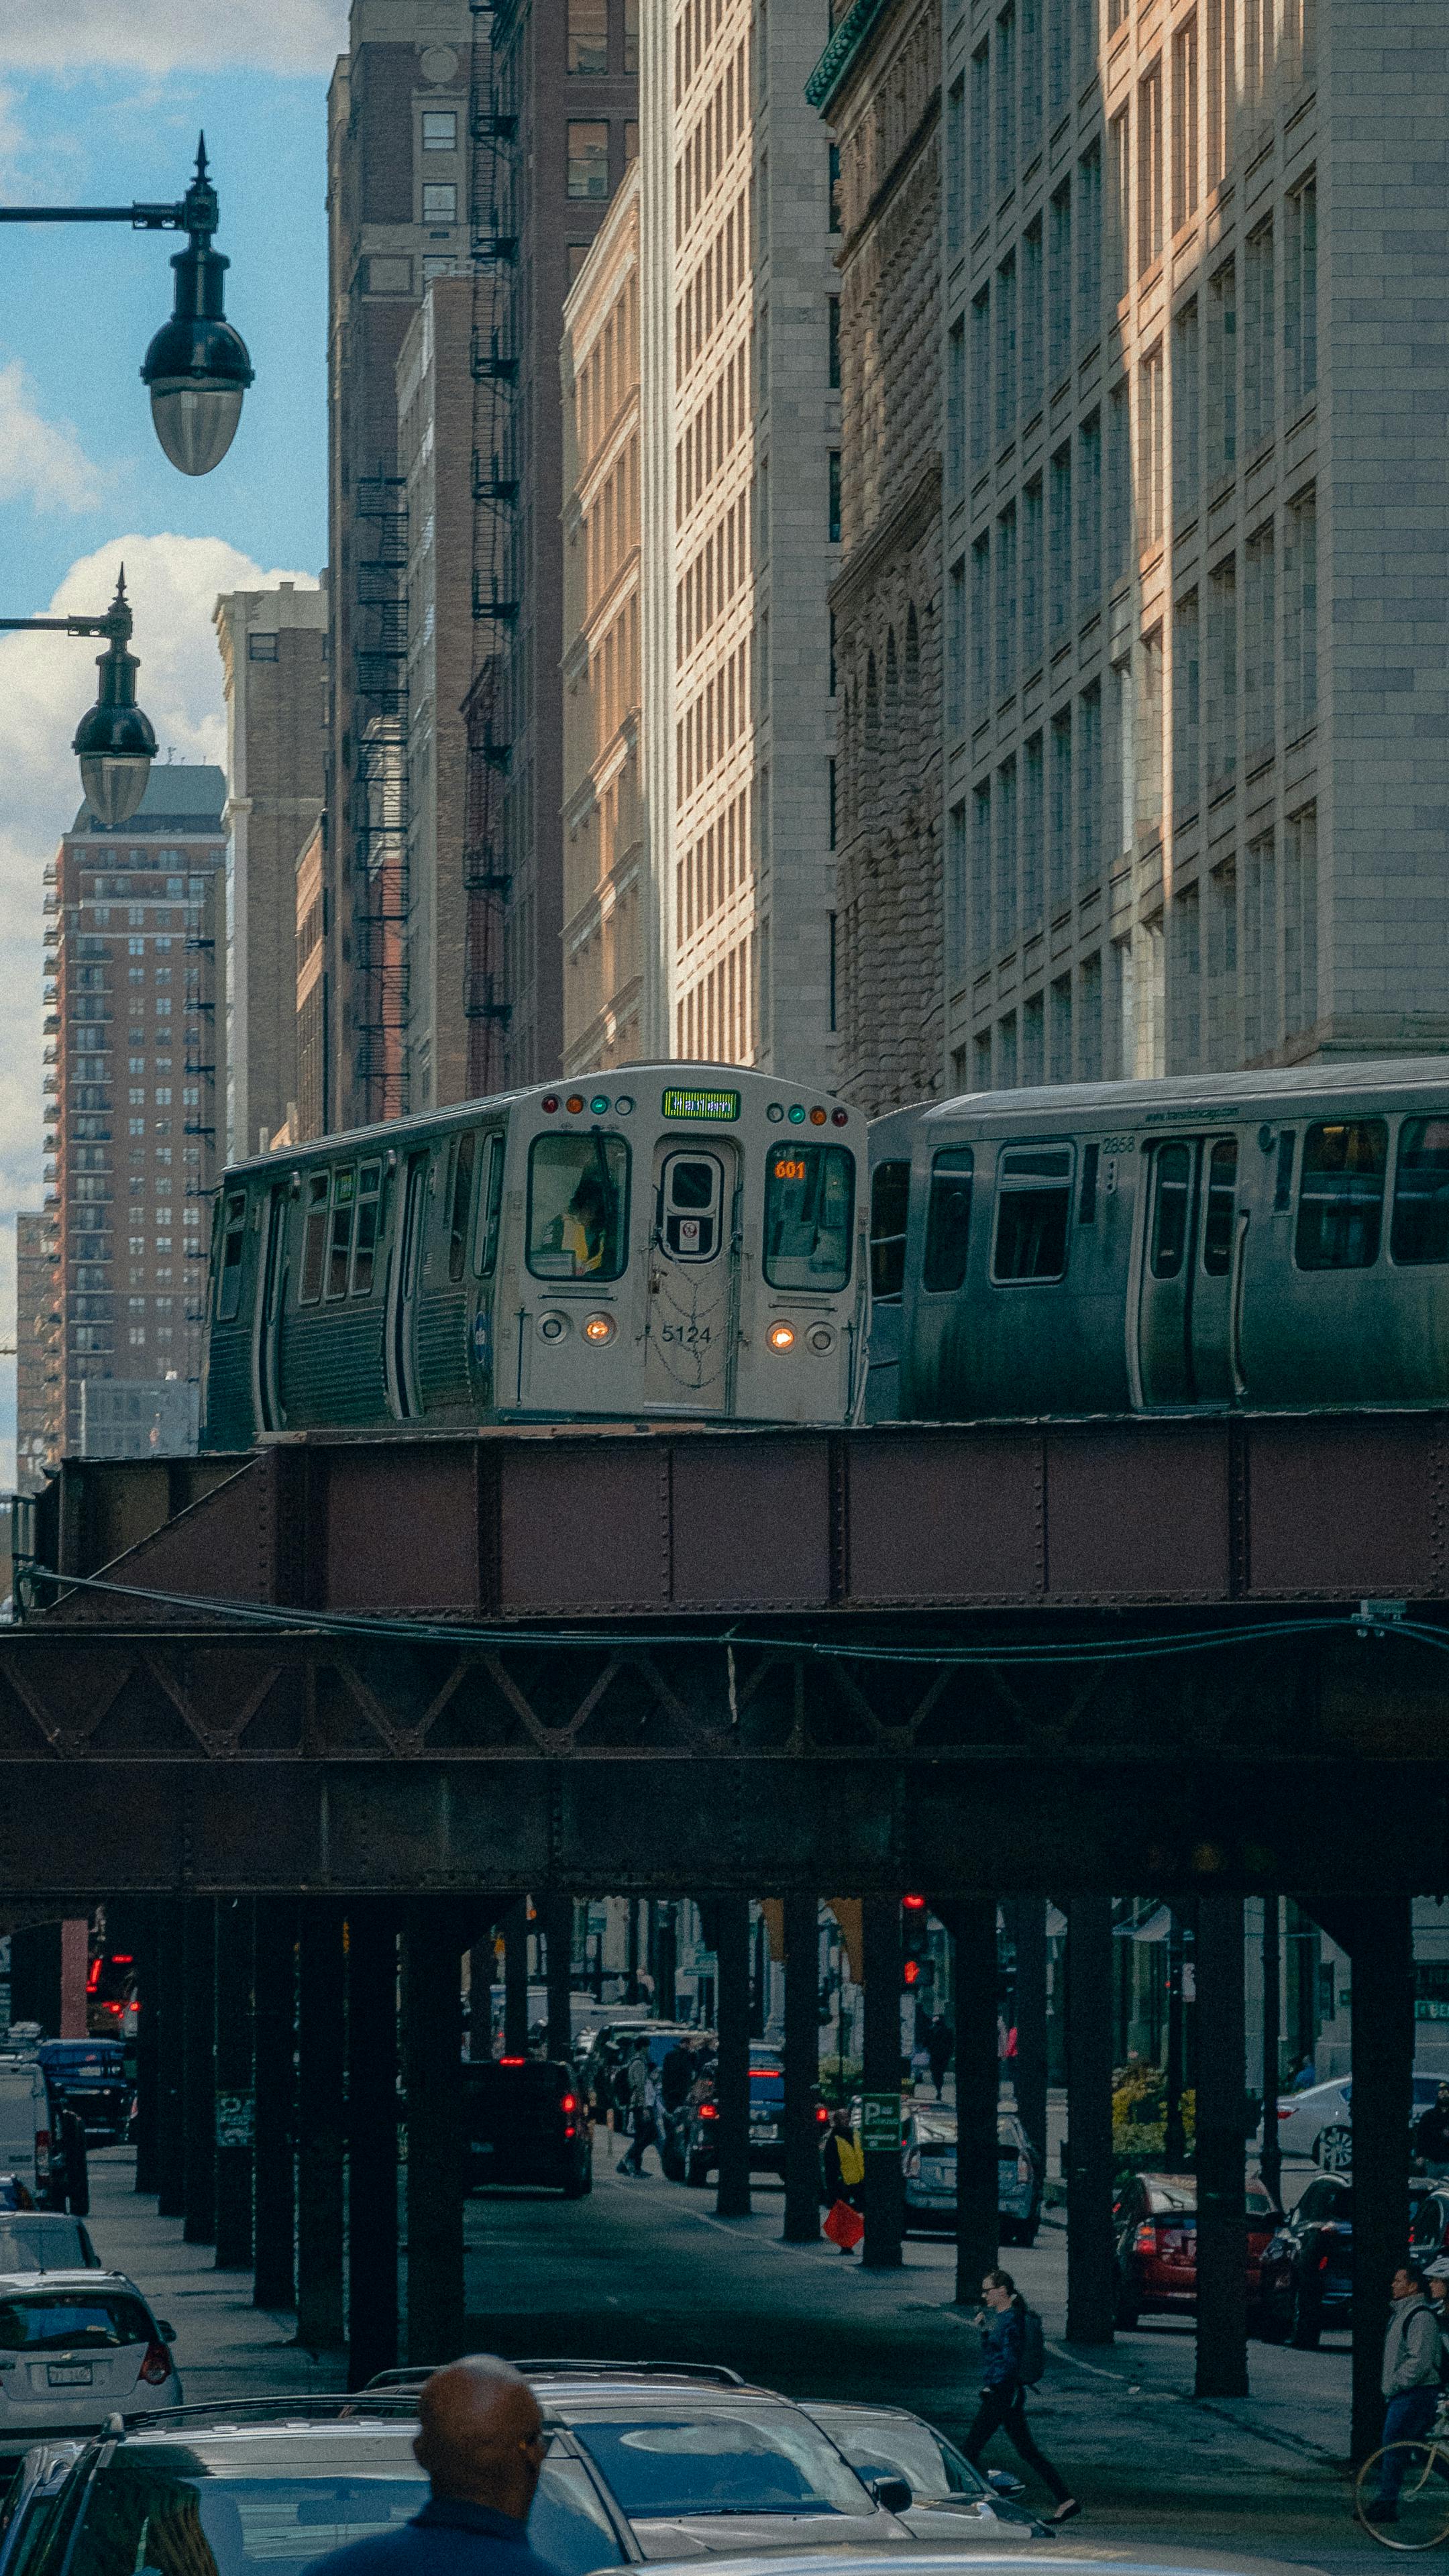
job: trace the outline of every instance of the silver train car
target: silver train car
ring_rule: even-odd
[[[1449,1400],[1449,1057],[1336,1063],[1220,1076],[1056,1087],[975,1095],[889,1114],[872,1123],[870,1141],[872,1320],[865,1418],[931,1420],[1214,1409],[1440,1405]]]
[[[530,1088],[255,1158],[226,1172],[215,1205],[203,1375],[203,1446],[242,1449],[264,1433],[312,1427],[461,1426],[532,1420],[649,1419],[837,1423],[856,1411],[865,1367],[864,1117],[825,1092],[739,1067],[667,1063]]]

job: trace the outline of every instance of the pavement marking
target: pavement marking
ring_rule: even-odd
[[[1128,2386],[1128,2375],[1084,2362],[1060,2344],[1047,2339],[1046,2349],[1074,2369],[1099,2377],[1106,2378],[1124,2386]]]

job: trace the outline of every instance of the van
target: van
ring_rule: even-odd
[[[37,2206],[47,2205],[51,2184],[51,2138],[47,2088],[44,2073],[35,2058],[16,2058],[0,2056],[0,2174],[13,2173],[32,2194]]]

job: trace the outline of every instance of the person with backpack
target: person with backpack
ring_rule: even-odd
[[[984,2383],[978,2411],[962,2448],[973,2466],[995,2433],[1003,2430],[1023,2463],[1037,2473],[1056,2501],[1051,2523],[1061,2525],[1082,2511],[1061,2476],[1037,2447],[1026,2420],[1025,2389],[1040,2382],[1045,2360],[1041,2321],[1018,2294],[1012,2275],[1000,2268],[987,2272],[982,2283],[983,2310],[975,2318],[983,2339]]]

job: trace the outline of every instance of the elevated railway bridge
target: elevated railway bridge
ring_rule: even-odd
[[[707,1900],[718,1957],[723,2210],[747,2208],[748,1900],[785,1899],[788,2233],[814,2236],[815,1900],[833,1888],[864,1898],[867,2092],[898,2084],[901,1892],[922,1890],[957,1940],[961,2278],[968,2296],[995,2246],[996,1902],[1049,1892],[1068,1913],[1069,2335],[1112,2336],[1111,1892],[1153,1891],[1198,1909],[1199,2390],[1245,2387],[1243,1896],[1291,1891],[1353,1956],[1357,2442],[1374,2437],[1385,2284],[1404,2243],[1412,2045],[1410,1899],[1449,1889],[1449,1414],[1404,1412],[767,1431],[667,1427],[279,1437],[250,1453],[171,1462],[67,1462],[20,1529],[16,1626],[0,1634],[0,1900],[17,1923],[109,1901],[139,1954],[157,2009],[142,2016],[140,2184],[255,2276],[260,2303],[297,2304],[303,2341],[350,2345],[353,2374],[458,2348],[463,2329],[460,1954],[531,1895],[547,1932],[552,2045],[568,2046],[569,1899],[604,1890]],[[868,2158],[867,2260],[900,2260],[899,2161]],[[408,2120],[408,2310],[397,2314],[395,2146],[399,2062]]]

